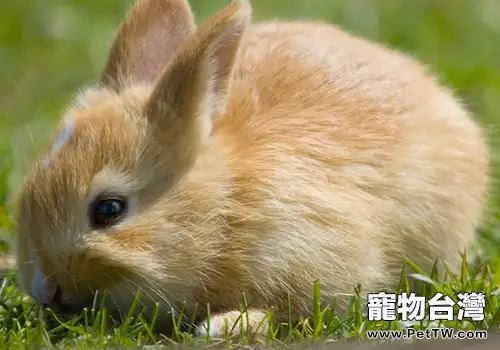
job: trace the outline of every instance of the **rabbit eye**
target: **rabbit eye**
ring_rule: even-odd
[[[103,198],[99,198],[92,203],[90,210],[90,218],[91,224],[94,229],[100,229],[109,227],[117,223],[125,214],[127,210],[127,202],[125,198],[121,197],[105,197]]]

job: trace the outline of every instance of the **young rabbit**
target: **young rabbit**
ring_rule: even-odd
[[[38,302],[64,312],[79,312],[93,297],[95,291],[108,289],[109,310],[127,312],[140,287],[143,302],[151,313],[155,302],[160,302],[160,325],[168,319],[166,311],[179,312],[184,302],[184,313],[206,316],[207,302],[211,309],[210,335],[224,335],[226,317],[235,322],[244,292],[250,304],[249,319],[254,328],[271,306],[276,321],[287,321],[290,304],[293,319],[311,314],[313,281],[319,279],[324,303],[336,298],[341,307],[359,282],[364,294],[390,289],[397,285],[405,255],[428,272],[438,257],[452,268],[458,267],[462,252],[473,243],[475,228],[481,223],[489,185],[489,161],[483,133],[448,89],[439,85],[423,66],[404,55],[344,32],[329,24],[318,22],[268,22],[251,25],[251,6],[248,1],[235,0],[197,29],[189,6],[185,0],[141,0],[134,6],[115,37],[100,84],[80,95],[74,105],[66,112],[53,148],[27,174],[20,196],[17,227],[18,265],[22,287]],[[200,317],[198,334],[204,334],[206,322]]]

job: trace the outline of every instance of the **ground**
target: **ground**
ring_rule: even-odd
[[[80,86],[93,83],[103,66],[112,35],[131,0],[88,1],[70,0],[3,1],[0,8],[0,128],[0,247],[2,254],[0,268],[13,265],[7,250],[12,247],[13,233],[12,211],[15,207],[14,200],[26,165],[47,143],[51,128]],[[500,2],[493,0],[340,0],[336,1],[318,0],[303,1],[299,0],[252,0],[256,20],[276,17],[287,18],[322,19],[338,24],[353,32],[404,51],[421,60],[462,98],[485,128],[493,155],[500,144],[496,129],[500,124],[500,28]],[[206,338],[194,340],[177,329],[167,338],[151,332],[151,320],[131,319],[109,333],[107,326],[111,325],[104,311],[98,308],[68,322],[54,319],[49,310],[41,310],[23,297],[16,287],[15,271],[11,271],[0,285],[0,347],[10,348],[40,346],[73,347],[108,347],[118,343],[129,347],[141,345],[218,342]],[[412,325],[416,330],[439,326],[460,329],[498,331],[500,320],[499,286],[500,282],[500,199],[494,187],[486,224],[478,232],[479,246],[476,259],[464,264],[460,276],[452,276],[442,285],[432,282],[432,273],[413,276],[429,284],[425,294],[430,299],[437,291],[455,298],[458,292],[480,291],[486,294],[485,319],[479,322],[460,320],[437,322],[421,321]],[[364,305],[354,296],[349,312],[339,318],[330,307],[317,307],[314,318],[302,321],[300,325],[283,325],[277,334],[273,328],[264,340],[275,344],[301,341],[327,342],[368,341],[369,330],[403,329],[411,324],[403,321],[368,321]],[[225,4],[228,0],[191,0],[198,22]],[[495,158],[493,166],[495,180],[499,176],[500,165]],[[394,293],[403,291],[406,283],[403,279],[400,289]],[[222,340],[222,346],[228,346],[228,340]],[[240,344],[247,338],[243,335]]]

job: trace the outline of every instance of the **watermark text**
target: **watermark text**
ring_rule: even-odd
[[[458,330],[451,328],[430,328],[423,330],[419,330],[412,328],[408,328],[400,330],[374,330],[366,332],[367,338],[371,340],[411,340],[448,339],[464,340],[465,339],[487,339],[488,335],[486,330]]]

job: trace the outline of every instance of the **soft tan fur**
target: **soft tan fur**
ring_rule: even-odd
[[[250,25],[250,3],[235,0],[196,30],[189,6],[184,0],[142,0],[133,8],[116,38],[100,86],[87,92],[66,114],[65,123],[72,119],[75,129],[66,143],[44,163],[38,161],[25,178],[18,215],[18,265],[23,288],[29,292],[33,264],[38,264],[50,283],[61,285],[64,300],[77,305],[98,289],[110,289],[111,307],[127,309],[135,295],[136,287],[142,288],[146,303],[155,300],[178,311],[183,301],[189,314],[197,302],[202,316],[208,302],[213,314],[234,316],[244,293],[252,304],[254,318],[272,306],[277,320],[286,321],[289,299],[294,319],[311,311],[313,281],[319,278],[325,303],[335,296],[350,294],[358,282],[366,293],[396,286],[405,255],[427,270],[438,256],[453,268],[460,262],[460,253],[473,242],[475,228],[480,224],[489,184],[489,160],[482,131],[448,89],[439,85],[423,66],[407,56],[351,35],[323,22],[268,22]],[[103,191],[126,195],[130,201],[130,214],[113,228],[100,231],[90,230],[87,215],[89,201]],[[223,334],[223,321],[210,334]]]

